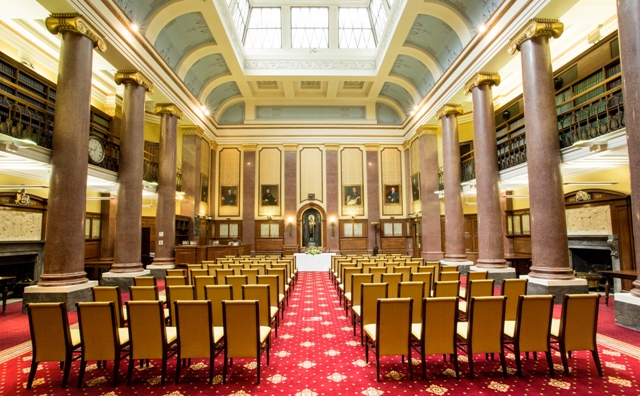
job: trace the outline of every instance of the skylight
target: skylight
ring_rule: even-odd
[[[280,8],[252,8],[249,23],[244,41],[245,48],[254,49],[267,49],[282,48],[281,12]]]
[[[291,30],[292,48],[328,48],[329,22],[328,8],[324,7],[291,7]]]
[[[370,4],[370,11],[372,23],[374,27],[375,31],[376,37],[379,41],[380,36],[381,38],[387,21],[387,12],[382,0],[372,0]]]
[[[243,38],[247,25],[249,15],[250,5],[248,0],[237,0],[235,4],[233,15],[233,19],[237,34],[241,38]]]
[[[376,44],[371,26],[371,21],[369,15],[369,10],[366,8],[351,8],[339,7],[339,48],[358,49],[375,49]]]

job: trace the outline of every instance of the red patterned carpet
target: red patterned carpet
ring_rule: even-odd
[[[469,380],[466,355],[460,356],[461,381],[454,379],[451,365],[439,356],[430,356],[427,362],[430,379],[425,381],[420,376],[418,356],[414,352],[414,381],[409,380],[406,364],[401,364],[399,357],[382,358],[381,371],[384,381],[375,381],[375,357],[371,354],[369,366],[365,362],[364,349],[353,335],[349,320],[345,317],[327,273],[301,273],[279,331],[279,337],[273,340],[270,366],[263,366],[260,385],[255,385],[255,361],[235,359],[225,386],[221,384],[222,358],[215,359],[215,385],[207,384],[208,366],[204,361],[193,361],[190,370],[184,370],[180,385],[173,385],[175,358],[169,360],[168,377],[164,387],[160,385],[160,362],[152,362],[150,369],[134,370],[132,387],[125,386],[125,378],[128,361],[122,362],[118,387],[111,387],[111,362],[108,370],[98,369],[95,364],[88,366],[82,390],[75,388],[79,364],[75,361],[69,380],[71,386],[65,390],[61,389],[61,372],[57,363],[40,363],[32,391],[25,390],[31,358],[29,341],[0,352],[0,394],[64,395],[70,394],[113,395],[154,394],[175,396],[201,394],[242,395],[384,395],[413,394],[450,395],[475,394],[529,395],[545,394],[570,395],[637,395],[640,349],[605,335],[599,335],[600,356],[605,374],[602,378],[598,376],[589,353],[577,352],[571,360],[571,378],[561,376],[560,356],[553,356],[557,370],[555,379],[550,378],[545,359],[523,361],[524,377],[520,379],[515,376],[515,363],[513,355],[508,355],[507,362],[511,376],[507,380],[502,377],[499,361],[485,361],[484,356],[476,355],[476,380]],[[3,326],[12,321],[5,317],[1,322]],[[19,304],[12,304],[11,309],[17,309]],[[20,315],[21,322],[27,315]]]

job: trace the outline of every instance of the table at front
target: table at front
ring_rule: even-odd
[[[15,283],[16,277],[17,276],[0,276],[0,287],[2,290],[2,312],[4,313],[6,309],[6,302],[8,291],[8,285],[12,283]]]
[[[631,280],[635,280],[638,278],[638,274],[636,270],[603,270],[597,272],[606,278],[605,291],[605,305],[608,306],[609,295],[612,279],[615,278]]]
[[[315,255],[312,255],[304,253],[295,253],[294,255],[296,259],[296,266],[299,272],[319,271],[323,271],[328,272],[331,267],[331,257],[336,253],[323,253]]]

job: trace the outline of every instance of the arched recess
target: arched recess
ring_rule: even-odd
[[[402,109],[401,114],[408,115],[417,103],[409,92],[399,85],[389,81],[385,81],[385,83],[380,91],[379,96],[377,100],[379,101],[382,97],[386,97],[391,100],[395,101],[400,107]]]
[[[424,64],[431,73],[436,81],[442,75],[443,71],[440,67],[437,60],[430,54],[424,52],[414,47],[407,46],[403,46],[400,50],[399,55],[407,55],[417,59]]]
[[[420,102],[423,96],[420,94],[415,86],[404,78],[400,76],[394,75],[390,75],[386,77],[385,76],[385,80],[391,82],[400,86],[406,90],[411,96],[413,100],[414,104],[416,104]]]
[[[403,122],[406,118],[406,115],[403,108],[395,101],[387,97],[380,96],[376,98],[376,102],[379,102],[384,104],[388,106],[394,110],[402,120]]]
[[[210,81],[201,89],[199,97],[200,103],[204,103],[213,90],[219,86],[228,82],[232,82],[236,80],[233,75],[226,75],[214,79]]]
[[[452,8],[439,0],[425,0],[419,7],[415,7],[418,13],[433,16],[447,23],[456,33],[464,45],[469,42],[474,33],[473,29],[462,15]]]
[[[299,247],[303,246],[302,242],[303,234],[303,229],[304,215],[307,210],[311,209],[315,209],[320,213],[321,219],[321,224],[320,224],[322,235],[322,242],[321,246],[326,248],[327,244],[327,218],[326,211],[321,206],[312,202],[303,206],[298,210],[296,218],[297,224],[297,233],[296,242]]]
[[[241,96],[237,96],[229,99],[225,101],[221,104],[219,105],[215,115],[214,119],[218,120],[218,117],[222,117],[227,110],[237,104],[245,102],[245,98]]]
[[[180,79],[184,79],[187,73],[192,66],[199,60],[204,57],[213,53],[221,53],[220,49],[217,43],[206,43],[197,47],[184,56],[180,63],[177,65],[175,69]]]
[[[145,36],[151,43],[155,42],[161,30],[172,20],[184,14],[202,11],[202,2],[195,0],[176,0],[178,1],[173,1],[159,8],[149,19],[146,25]]]

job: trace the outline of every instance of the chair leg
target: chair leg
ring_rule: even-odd
[[[175,381],[175,385],[178,385],[179,381],[181,367],[182,359],[179,358],[179,356],[176,360],[176,370]]]
[[[468,363],[469,365],[470,377],[472,380],[475,379],[473,365],[473,356],[470,350],[467,354],[468,356]]]
[[[86,366],[86,361],[83,359],[81,359],[79,374],[77,385],[77,388],[81,388]]]
[[[378,353],[378,351],[376,348],[376,378],[378,382],[382,382],[380,380],[380,365]]]
[[[369,352],[369,348],[368,341],[365,345],[365,360],[368,365],[369,362],[369,358],[368,360]]]
[[[456,379],[460,380],[459,370],[459,366],[457,357],[457,353],[455,353],[450,356],[450,357],[453,362],[456,375]]]
[[[69,375],[71,367],[71,356],[70,356],[65,360],[64,367],[62,386],[63,389],[66,388]]]
[[[213,384],[214,365],[215,357],[214,352],[212,351],[210,359],[209,378],[209,383],[212,384]]]
[[[549,367],[550,373],[550,375],[553,379],[555,372],[554,374],[554,370],[551,352],[549,349],[546,353],[547,362]]]
[[[118,378],[119,374],[120,358],[120,352],[118,352],[115,359],[114,360],[114,366],[113,375],[112,386],[117,386]]]
[[[564,375],[567,377],[569,377],[569,371],[568,364],[567,353],[564,347],[564,345],[563,343],[560,347],[560,352],[563,365],[564,369]]]
[[[413,381],[413,371],[412,366],[411,351],[411,347],[409,344],[409,349],[407,357],[408,363],[409,372],[410,376],[410,380]]]
[[[592,350],[592,354],[594,361],[595,364],[598,371],[599,376],[603,377],[603,372],[600,361],[599,356],[597,350],[597,346],[596,349]]]
[[[500,358],[502,367],[503,373],[504,378],[507,379],[508,377],[505,355],[504,351],[503,350],[500,354]]]
[[[260,378],[261,360],[261,352],[262,351],[258,350],[257,363],[257,385],[261,384],[260,383]]]
[[[162,369],[161,376],[162,374],[161,381],[161,385],[164,385],[165,378],[166,374],[167,360],[167,355],[163,356],[162,365]]]
[[[522,369],[521,354],[518,346],[516,342],[514,340],[514,353],[516,362],[517,370],[517,375],[520,379],[522,376]],[[526,352],[526,355],[528,355],[528,352]]]
[[[223,373],[223,384],[226,384],[227,368],[227,362],[226,351],[224,356]]]
[[[38,364],[38,362],[34,359],[32,359],[32,362],[28,380],[26,389],[29,390],[31,389],[34,378],[37,370]]]
[[[428,379],[427,378],[426,371],[426,364],[425,347],[424,342],[421,346],[421,353],[422,375],[424,380]]]
[[[127,380],[127,386],[130,386],[131,384],[131,380],[133,372],[133,367],[135,364],[135,360],[130,356],[128,369]]]

